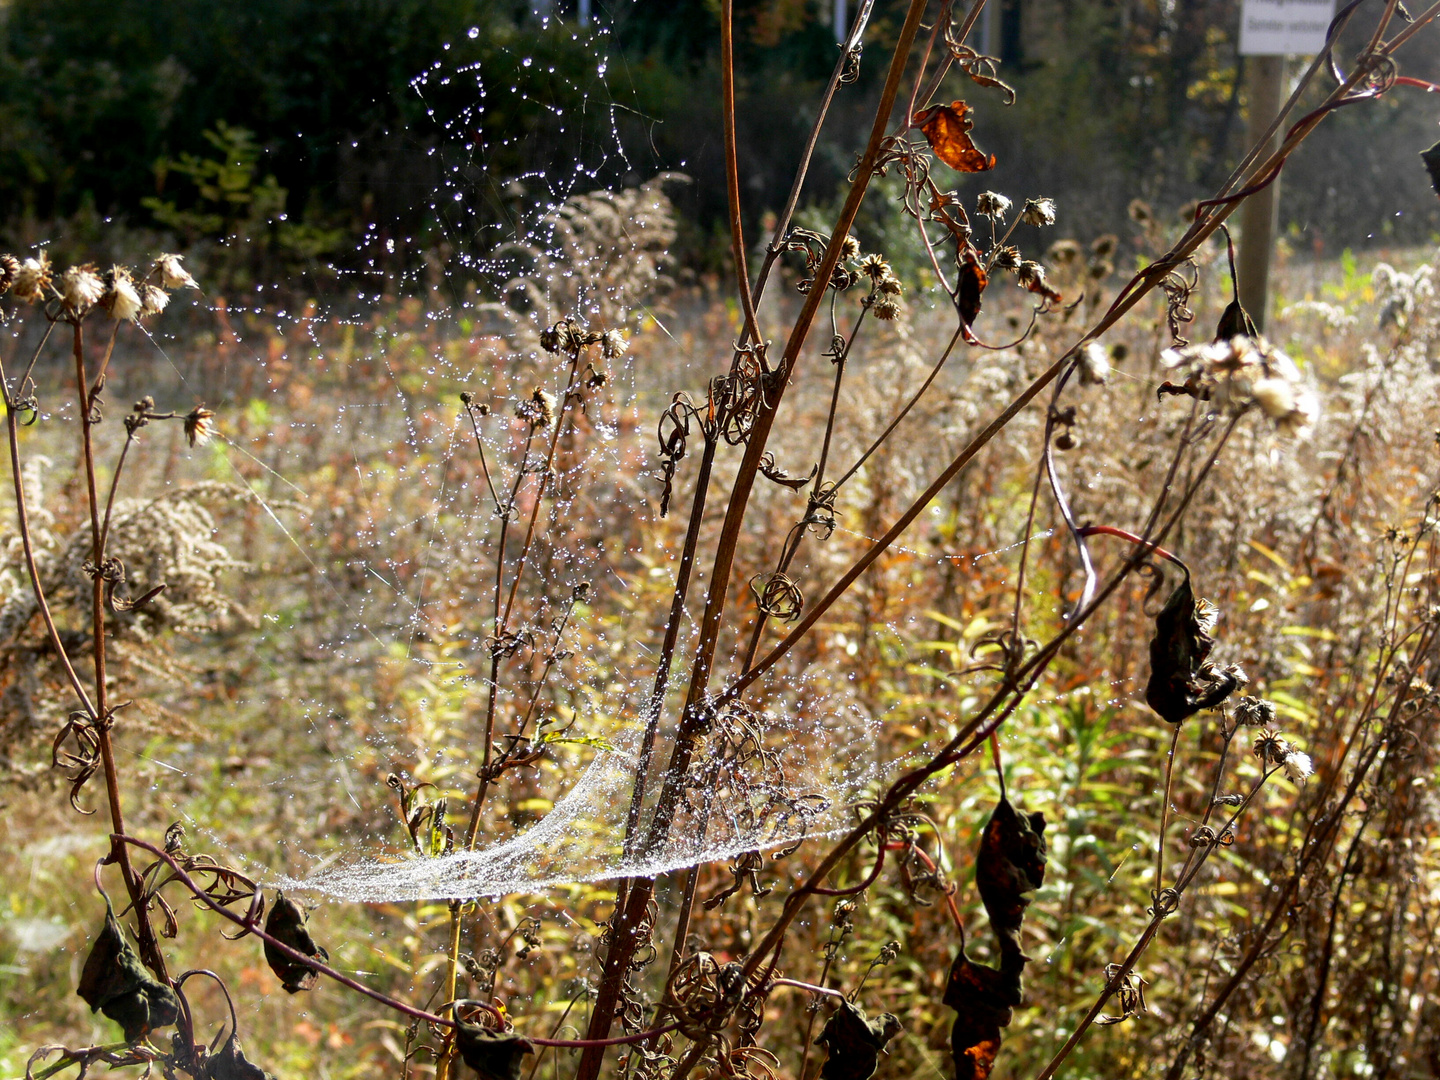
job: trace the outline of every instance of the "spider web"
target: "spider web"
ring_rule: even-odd
[[[625,853],[627,821],[675,559],[606,542],[618,522],[653,522],[658,516],[654,426],[676,390],[698,394],[730,361],[724,341],[610,360],[606,384],[562,423],[565,446],[538,514],[538,532],[516,600],[516,626],[532,636],[516,662],[502,665],[497,694],[496,748],[534,693],[535,719],[558,736],[535,768],[510,771],[490,789],[480,841],[468,852],[463,841],[483,738],[495,562],[500,549],[496,497],[521,478],[505,554],[508,590],[545,446],[515,414],[539,390],[563,394],[567,361],[538,347],[541,328],[572,313],[586,326],[666,338],[668,315],[656,305],[675,228],[666,191],[684,179],[645,168],[626,153],[614,103],[584,97],[584,111],[608,117],[603,127],[576,122],[582,168],[494,175],[479,131],[486,105],[505,92],[476,67],[447,67],[442,60],[411,83],[421,97],[458,84],[473,87],[474,103],[451,116],[435,115],[445,171],[430,208],[451,241],[449,255],[389,280],[336,268],[352,299],[297,313],[254,308],[290,346],[278,356],[242,340],[241,352],[264,369],[275,414],[249,426],[225,422],[216,455],[259,510],[252,525],[293,571],[288,593],[266,592],[258,618],[267,649],[315,664],[331,680],[255,680],[233,702],[251,715],[301,715],[308,731],[271,733],[245,761],[275,806],[275,856],[247,866],[258,881],[346,901],[369,903],[533,892],[578,882],[657,874],[757,850],[770,854],[849,825],[849,805],[873,786],[882,768],[871,753],[877,723],[846,685],[801,675],[774,689],[763,710],[722,724],[704,741],[665,838],[642,852]],[[390,771],[434,800],[446,792],[456,851],[417,851],[383,787]],[[673,685],[665,703],[645,814],[652,813],[680,704]],[[237,847],[227,822],[177,796],[174,809],[219,848]],[[672,682],[682,686],[704,582],[692,587]],[[534,691],[533,667],[579,638],[585,647],[558,661],[544,691]],[[514,194],[510,225],[488,224],[484,204],[499,191]],[[365,332],[370,345],[337,357],[334,326]],[[491,409],[474,433],[459,390]],[[317,813],[342,825],[321,831],[282,823]],[[601,80],[609,67],[604,29],[592,33]],[[566,608],[580,585],[592,587],[594,600]],[[720,662],[738,668],[743,632]],[[490,827],[525,802],[543,808]],[[303,742],[326,748],[318,761],[298,749]],[[336,370],[332,377],[295,369],[302,363]],[[567,632],[552,640],[557,617],[568,611]],[[409,693],[404,710],[375,706]]]

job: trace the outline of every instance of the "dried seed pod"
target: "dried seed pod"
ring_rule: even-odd
[[[878,1056],[892,1039],[903,1032],[903,1027],[893,1014],[885,1013],[869,1021],[861,1008],[847,1001],[842,1001],[839,1009],[828,1021],[814,1042],[827,1048],[828,1056],[820,1074],[822,1080],[869,1080],[878,1067]]]
[[[200,1080],[277,1080],[274,1076],[246,1059],[241,1050],[236,1033],[232,1030],[231,1034],[218,1052],[209,1056]]]
[[[456,1047],[463,1061],[474,1070],[482,1080],[519,1080],[523,1058],[534,1051],[533,1044],[517,1034],[492,1031],[478,1025],[461,1022],[457,1026]]]
[[[1001,939],[1002,952],[1009,948],[1019,951],[1019,934],[1025,910],[1031,901],[1029,896],[1043,884],[1048,851],[1044,837],[1045,821],[1042,813],[1017,811],[1007,799],[1002,797],[983,832],[977,860],[976,883],[992,925]]]
[[[1151,672],[1146,689],[1146,703],[1167,722],[1177,725],[1201,710],[1216,707],[1248,681],[1241,670],[1233,665],[1219,670],[1207,661],[1215,642],[1208,632],[1213,625],[1214,615],[1210,605],[1195,598],[1188,569],[1184,578],[1173,591],[1156,619],[1156,632],[1150,643]]]
[[[107,898],[105,924],[84,964],[77,990],[78,995],[90,1005],[92,1012],[99,1011],[121,1025],[127,1042],[135,1042],[154,1029],[175,1024],[179,1014],[179,1002],[171,988],[160,982],[146,969],[124,933]]]
[[[278,893],[265,925],[265,932],[296,951],[320,961],[328,961],[328,952],[315,943],[308,930],[305,912],[298,904]],[[313,968],[284,954],[267,941],[263,947],[267,963],[289,993],[312,989],[320,974]]]

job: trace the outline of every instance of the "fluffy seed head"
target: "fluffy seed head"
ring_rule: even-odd
[[[1011,200],[1000,194],[991,191],[981,192],[977,199],[976,210],[978,215],[991,218],[998,221],[1003,219],[1011,208],[1012,204]]]
[[[120,321],[134,321],[142,312],[143,304],[130,272],[126,267],[114,265],[106,276],[106,290],[100,301],[113,319]]]
[[[73,314],[83,314],[99,301],[105,291],[104,283],[92,263],[69,267],[60,277],[58,287],[64,307]]]
[[[38,256],[28,258],[20,263],[14,278],[13,292],[17,299],[27,302],[40,302],[44,300],[52,281],[53,276],[47,255],[43,250]]]
[[[168,253],[159,255],[154,261],[153,267],[159,273],[161,284],[165,289],[173,290],[184,287],[199,289],[196,279],[182,266],[183,255]]]
[[[1106,350],[1097,343],[1091,342],[1085,346],[1079,357],[1078,368],[1079,379],[1082,385],[1100,385],[1106,382],[1111,369],[1110,360]]]
[[[1054,201],[1048,198],[1027,200],[1022,211],[1022,221],[1026,224],[1040,227],[1053,225],[1056,219],[1056,207]]]

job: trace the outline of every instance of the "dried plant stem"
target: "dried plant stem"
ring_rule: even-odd
[[[733,39],[733,0],[721,0],[720,30],[721,34],[722,107],[727,198],[733,262],[737,283],[737,293],[741,301],[746,331],[751,342],[758,346],[763,340],[758,323],[748,275],[740,202],[737,151],[735,104]]]
[[[829,281],[840,259],[843,239],[849,234],[879,157],[880,148],[898,92],[900,82],[925,6],[925,0],[911,0],[897,43],[870,136],[844,207],[816,274],[817,285],[807,297],[788,340],[779,369],[783,377],[772,382],[765,404],[755,421],[737,474],[717,545],[685,707],[646,845],[655,844],[665,833],[689,765],[695,734],[699,730],[741,527],[775,414],[826,291],[822,283]],[[613,1022],[628,965],[638,943],[637,929],[653,892],[653,881],[635,882],[612,925],[612,945],[603,970],[587,1036],[592,1039],[604,1038]],[[596,1080],[604,1056],[594,1048],[583,1051],[577,1070],[577,1080]]]
[[[1174,724],[1171,741],[1166,760],[1166,773],[1157,843],[1154,889],[1157,897],[1163,886],[1164,858],[1164,848],[1170,813],[1174,764],[1178,747],[1181,724]]]
[[[94,725],[101,758],[113,832],[124,834],[125,828],[118,777],[110,732],[112,716],[108,698],[105,623],[102,534],[92,435],[94,416],[94,397],[88,386],[85,361],[83,323],[78,320],[73,323],[73,347],[82,449],[92,535],[92,651],[94,679]],[[151,924],[141,884],[130,863],[128,851],[123,844],[113,842],[110,856],[118,865],[135,913],[141,957],[161,981],[169,982],[165,959]]]

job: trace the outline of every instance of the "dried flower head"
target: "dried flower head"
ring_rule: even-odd
[[[8,291],[15,282],[20,268],[20,262],[11,254],[0,254],[0,294]]]
[[[600,342],[603,356],[607,359],[617,359],[623,356],[628,350],[628,343],[622,332],[618,330],[608,330],[602,335]]]
[[[987,190],[978,196],[976,204],[976,212],[979,216],[988,217],[998,221],[1002,220],[1011,208],[1012,204],[1011,200],[1004,196]]]
[[[1081,247],[1074,239],[1061,239],[1052,244],[1046,254],[1047,260],[1055,266],[1068,266],[1078,261],[1081,256]]]
[[[1022,212],[1022,220],[1025,224],[1042,227],[1053,225],[1056,219],[1056,205],[1051,198],[1027,199]]]
[[[215,416],[214,412],[202,406],[197,406],[186,414],[183,421],[185,437],[192,448],[204,443],[214,436],[216,430],[213,421]]]
[[[860,254],[861,248],[858,240],[852,235],[847,235],[842,242],[841,247],[841,258],[848,260],[857,258]]]
[[[1282,761],[1282,765],[1288,779],[1293,783],[1302,783],[1313,774],[1313,764],[1309,755],[1292,748]]]
[[[198,284],[191,274],[182,266],[183,255],[167,253],[158,256],[153,263],[153,267],[159,274],[162,287],[169,290],[185,287],[199,289]]]
[[[875,290],[877,294],[895,297],[901,296],[903,287],[898,277],[892,274],[888,274],[875,281]]]
[[[1118,246],[1118,238],[1113,234],[1104,234],[1092,241],[1091,250],[1092,255],[1099,259],[1106,259],[1114,254]]]
[[[1244,696],[1235,705],[1235,717],[1239,723],[1252,726],[1258,725],[1269,726],[1275,722],[1276,710],[1274,704],[1270,701],[1250,696]]]
[[[112,318],[118,321],[134,321],[143,311],[143,304],[130,272],[126,267],[116,265],[106,274],[106,290],[100,301]]]
[[[876,282],[893,275],[890,266],[885,258],[878,254],[871,254],[865,256],[860,265],[860,272],[871,278],[872,282]]]
[[[42,302],[45,298],[53,277],[47,254],[42,250],[38,256],[28,258],[20,263],[14,279],[13,292],[17,299],[27,302]]]
[[[1303,436],[1313,426],[1319,415],[1318,399],[1304,384],[1302,373],[1289,357],[1264,339],[1238,336],[1212,343],[1165,350],[1159,357],[1163,366],[1181,370],[1202,388],[1196,392],[1235,412],[1256,404],[1286,435]]]
[[[992,251],[992,265],[997,269],[1013,271],[1018,270],[1022,262],[1021,254],[1018,248],[1010,245],[999,245]]]
[[[1142,226],[1154,219],[1154,215],[1150,205],[1140,198],[1134,198],[1128,206],[1128,213],[1131,219]]]
[[[898,318],[902,310],[900,302],[893,294],[880,293],[873,306],[875,317],[884,321],[892,321]]]
[[[516,407],[516,416],[530,423],[533,427],[541,429],[547,428],[554,422],[557,403],[555,396],[542,388],[536,387],[530,398],[521,400]]]
[[[1082,349],[1077,364],[1080,383],[1084,385],[1100,385],[1105,383],[1111,370],[1110,359],[1105,349],[1097,343],[1091,342]]]
[[[83,314],[99,301],[105,291],[105,285],[93,264],[85,264],[70,267],[60,276],[58,289],[63,306],[72,314]]]
[[[1252,748],[1254,753],[1261,761],[1263,766],[1267,767],[1281,765],[1290,754],[1292,749],[1277,729],[1267,727],[1256,734]]]
[[[1021,262],[1017,272],[1017,278],[1020,285],[1033,291],[1037,291],[1046,286],[1046,273],[1043,265],[1032,260],[1026,260]]]
[[[147,316],[161,313],[167,305],[169,300],[169,295],[163,288],[150,284],[144,284],[140,290],[142,305],[142,315]]]

